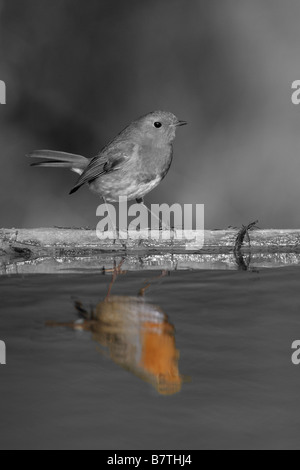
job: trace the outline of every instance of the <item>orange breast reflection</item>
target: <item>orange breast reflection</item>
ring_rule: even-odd
[[[89,314],[79,301],[75,302],[75,306],[82,320],[71,323],[58,323],[48,322],[47,326],[63,326],[92,332],[92,339],[108,350],[111,358],[114,362],[144,380],[152,384],[160,394],[169,395],[179,392],[183,381],[178,368],[179,353],[175,344],[174,327],[170,324],[166,315],[159,307],[146,302],[144,296],[146,291],[154,281],[163,278],[168,273],[164,271],[141,289],[138,296],[114,296],[110,294],[118,275],[127,273],[121,269],[124,258],[119,265],[112,270],[113,274],[105,300],[99,303]]]
[[[148,303],[142,298],[138,297],[116,296],[110,296],[107,300],[97,305],[91,329],[95,341],[108,348],[112,360],[154,386],[160,394],[172,394],[180,391],[182,382],[178,367],[179,354],[175,344],[174,328],[168,321],[167,317],[159,307]]]
[[[160,393],[168,394],[180,391],[182,379],[179,374],[178,363],[179,353],[175,346],[175,340],[173,330],[173,328],[166,322],[158,326],[158,324],[147,322],[143,325],[142,338],[143,347],[142,351],[141,366],[156,378],[156,387]]]

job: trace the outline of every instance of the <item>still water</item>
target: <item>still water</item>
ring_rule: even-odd
[[[0,339],[6,342],[7,364],[0,366],[0,449],[198,449],[299,448],[300,412],[300,368],[291,363],[292,342],[300,338],[300,272],[298,266],[254,271],[227,271],[121,272],[112,279],[112,273],[104,274],[95,270],[54,275],[2,276],[0,280]]]

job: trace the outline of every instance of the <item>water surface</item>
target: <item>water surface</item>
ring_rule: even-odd
[[[299,402],[300,368],[291,363],[291,343],[300,337],[300,308],[299,267],[275,269],[263,269],[258,272],[246,271],[178,271],[159,278],[161,272],[128,273],[118,276],[111,288],[115,303],[113,308],[106,302],[111,276],[95,271],[55,275],[4,276],[0,278],[0,339],[5,341],[7,349],[7,365],[0,367],[0,449],[163,449],[299,448],[300,406]],[[84,329],[81,324],[74,325],[80,313],[87,317],[97,311],[102,324]],[[144,298],[138,295],[149,279],[151,284],[144,292]]]

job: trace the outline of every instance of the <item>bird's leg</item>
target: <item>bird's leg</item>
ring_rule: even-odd
[[[168,271],[167,270],[163,270],[160,275],[157,276],[150,280],[147,281],[145,281],[149,283],[147,284],[142,288],[140,290],[138,294],[139,297],[144,297],[145,295],[146,290],[150,287],[155,280],[158,280],[168,275]]]
[[[111,226],[113,230],[114,238],[114,244],[116,244],[116,240],[119,239],[120,242],[125,251],[127,251],[127,247],[125,242],[124,241],[120,239],[118,230],[111,218],[106,198],[103,197],[104,203],[105,203],[106,209]]]
[[[138,199],[136,199],[137,204],[142,204],[147,210],[150,215],[151,219],[153,216],[159,223],[159,230],[163,231],[164,230],[168,231],[172,240],[172,245],[173,243],[173,238],[171,234],[171,232],[172,232],[174,236],[175,231],[174,227],[171,227],[168,225],[162,220],[154,213],[150,210],[144,202],[144,199],[142,198]],[[142,244],[142,240],[140,240],[139,243],[140,246]],[[151,221],[150,223],[150,232],[151,230]]]
[[[114,266],[113,270],[106,270],[108,271],[112,271],[113,275],[112,276],[111,282],[110,282],[107,294],[104,301],[108,301],[111,294],[111,291],[114,284],[119,274],[125,274],[128,272],[122,270],[122,265],[124,264],[125,260],[125,258],[122,258],[122,259],[118,266],[116,266],[116,262],[114,259]]]
[[[138,204],[142,204],[147,210],[151,217],[152,219],[152,215],[159,223],[159,230],[165,229],[169,230],[170,228],[161,220],[160,219],[157,215],[150,210],[144,202],[144,199],[142,198],[138,198],[140,199],[136,199],[136,201]],[[164,223],[164,228],[163,226]]]
[[[139,198],[137,199],[136,200],[137,204],[140,204],[144,206],[147,210],[150,215],[150,230],[151,228],[151,221],[152,215],[157,221],[158,219],[159,225],[159,230],[163,229],[162,228],[161,222],[159,218],[150,210],[144,202],[144,200],[143,198]],[[139,245],[140,247],[143,243],[142,239],[140,239],[139,241]]]
[[[105,197],[103,197],[104,202],[106,207],[106,210],[108,214],[108,219],[109,217],[110,224],[112,228],[114,236],[114,243],[116,243],[116,240],[118,236],[117,231],[117,229],[114,223],[111,218],[108,206],[107,201]]]

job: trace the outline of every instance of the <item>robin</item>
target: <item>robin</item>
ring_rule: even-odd
[[[34,158],[43,159],[43,161],[31,164],[32,166],[68,168],[81,176],[70,192],[71,195],[84,185],[88,185],[90,190],[103,198],[105,202],[118,202],[120,197],[125,197],[129,200],[135,200],[139,203],[143,203],[144,196],[156,187],[167,174],[171,166],[173,153],[172,144],[174,140],[177,127],[188,124],[184,121],[178,120],[176,116],[169,112],[159,111],[154,111],[132,122],[93,158],[89,159],[84,156],[57,151],[45,150],[37,150],[27,156]]]

